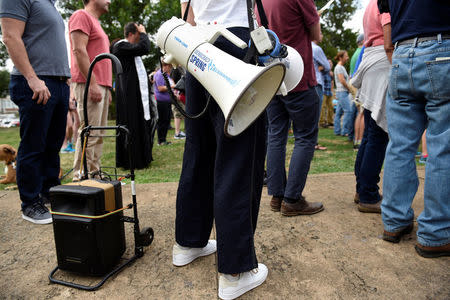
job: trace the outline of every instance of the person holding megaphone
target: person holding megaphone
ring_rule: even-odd
[[[265,153],[265,114],[261,115],[254,123],[237,136],[231,137],[224,133],[225,118],[218,104],[211,100],[206,112],[200,119],[185,119],[186,139],[182,170],[178,189],[176,205],[176,243],[173,248],[173,264],[177,266],[187,265],[196,258],[217,252],[217,260],[219,276],[219,297],[223,299],[234,299],[263,283],[268,275],[267,267],[257,261],[254,244],[254,235],[256,227],[263,181]],[[244,41],[250,40],[246,1],[235,0],[191,0],[181,0],[183,14],[188,9],[187,21],[193,25],[219,24],[225,27],[232,33]],[[210,96],[202,85],[191,73],[187,72],[185,81],[186,89],[186,113],[197,114],[203,110]],[[213,45],[240,60],[245,56],[246,50],[238,47],[223,37],[219,37]],[[204,68],[208,58],[205,53],[197,53],[195,62],[198,69]],[[217,242],[209,239],[214,221],[215,221]],[[190,39],[184,36],[179,39]]]

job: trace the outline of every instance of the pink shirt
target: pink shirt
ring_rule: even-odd
[[[366,8],[364,15],[363,21],[364,35],[364,45],[367,47],[372,47],[382,45],[384,44],[383,33],[383,26],[387,24],[391,23],[390,15],[387,13],[380,14],[377,4],[377,0],[371,0]]]
[[[91,63],[97,55],[103,53],[109,53],[109,39],[100,24],[99,20],[92,16],[86,10],[78,10],[69,18],[69,34],[74,31],[79,30],[88,35],[89,39],[87,45],[87,50],[89,57]],[[112,87],[112,67],[110,59],[103,59],[95,64],[93,73],[98,84],[107,87]],[[72,82],[86,83],[86,79],[79,69],[74,56],[73,51],[71,51],[71,70]],[[70,41],[71,49],[73,49],[71,38]]]

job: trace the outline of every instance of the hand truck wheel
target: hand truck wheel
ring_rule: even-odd
[[[145,227],[139,234],[139,239],[138,244],[141,246],[148,246],[152,243],[154,236],[154,232],[152,228],[150,227]]]

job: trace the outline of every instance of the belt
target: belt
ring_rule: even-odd
[[[450,39],[450,34],[438,34],[434,35],[425,37],[418,37],[404,40],[396,42],[395,45],[395,47],[402,45],[407,45],[411,44],[415,45],[418,43],[435,40],[440,41],[448,39]]]
[[[62,81],[67,81],[69,78],[70,77],[62,76],[42,76],[53,80]]]

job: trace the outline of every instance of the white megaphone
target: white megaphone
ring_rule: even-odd
[[[300,82],[302,78],[304,70],[304,66],[303,61],[299,53],[293,48],[287,45],[281,44],[275,32],[271,30],[263,28],[267,33],[272,45],[272,49],[270,55],[261,55],[258,57],[258,61],[266,66],[269,66],[275,63],[279,63],[280,62],[284,64],[286,68],[286,73],[282,84],[277,94],[287,95],[287,93],[296,87]]]
[[[221,35],[222,35],[240,48],[248,47],[246,43],[221,26],[214,25],[192,26],[180,19],[173,17],[161,25],[156,36],[157,43],[164,55],[164,62],[183,66],[200,82],[216,101],[224,114],[225,119],[224,132],[226,136],[235,136],[239,134],[252,124],[265,109],[283,82],[286,67],[282,63],[276,62],[266,67],[261,67],[245,63],[219,49],[211,44]]]

